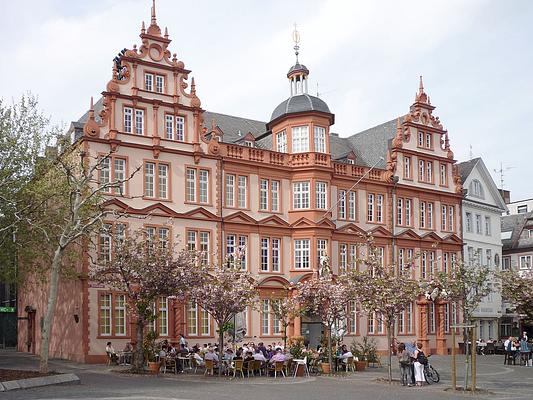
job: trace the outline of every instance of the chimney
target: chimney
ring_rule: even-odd
[[[505,203],[505,204],[509,204],[511,201],[510,195],[510,191],[508,190],[502,189],[498,189],[499,192],[503,199]]]

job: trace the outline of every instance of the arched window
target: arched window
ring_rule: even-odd
[[[480,181],[478,180],[473,180],[470,186],[470,191],[472,195],[473,196],[481,198],[484,198],[484,195],[483,188]]]

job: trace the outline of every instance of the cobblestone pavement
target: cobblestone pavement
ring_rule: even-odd
[[[240,400],[303,399],[308,400],[333,398],[337,400],[370,399],[374,400],[387,399],[439,399],[472,398],[472,395],[464,395],[444,390],[450,387],[450,369],[451,357],[433,356],[431,362],[441,375],[441,383],[419,388],[408,388],[380,382],[379,378],[386,378],[386,368],[368,368],[365,372],[345,374],[328,377],[321,376],[306,378],[270,378],[260,377],[240,379],[205,377],[200,374],[162,374],[158,377],[146,376],[134,376],[112,372],[116,367],[108,367],[104,365],[88,365],[59,360],[51,360],[51,369],[60,372],[73,372],[81,378],[81,385],[69,385],[55,386],[1,393],[0,399],[102,399],[106,400],[125,399],[133,400],[142,399],[154,400],[165,399],[186,400],[191,399],[223,399]],[[533,399],[533,368],[503,365],[503,356],[479,356],[478,361],[478,387],[487,390],[488,393],[475,395],[475,398],[497,400],[518,400]],[[11,351],[0,351],[0,368],[35,369],[38,364],[37,357]],[[464,359],[458,356],[458,384],[463,383]],[[393,374],[398,375],[398,367],[393,359]]]

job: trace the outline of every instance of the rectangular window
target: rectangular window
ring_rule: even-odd
[[[155,163],[151,162],[145,162],[144,168],[145,174],[145,189],[144,193],[146,197],[156,197],[154,196],[155,178]]]
[[[192,168],[187,168],[186,175],[186,198],[188,202],[196,202],[196,169]]]
[[[348,328],[348,332],[353,335],[357,334],[357,307],[356,302],[352,300],[353,301],[350,301],[348,306],[349,308]]]
[[[472,218],[472,214],[468,212],[466,212],[466,230],[467,232],[471,232],[473,231],[472,229],[473,223]]]
[[[274,212],[278,212],[280,211],[279,192],[280,185],[280,181],[275,180],[271,180],[271,211]]]
[[[421,201],[419,206],[420,208],[420,228],[425,228],[426,226],[426,203]]]
[[[421,255],[421,277],[422,279],[426,279],[427,275],[427,253],[425,250]]]
[[[128,107],[125,107],[123,113],[124,111],[124,132],[128,133],[132,133],[132,121],[133,109]]]
[[[165,117],[165,131],[166,135],[165,137],[170,140],[173,139],[174,135],[174,128],[173,121],[174,123],[174,118],[172,115],[168,115],[168,113]]]
[[[315,194],[316,208],[319,209],[323,209],[323,210],[327,209],[327,186],[326,182],[315,182]]]
[[[115,321],[115,336],[122,336],[126,335],[126,296],[123,294],[115,295],[115,313],[114,317]]]
[[[353,244],[351,244],[349,248],[350,250],[349,260],[349,264],[351,269],[354,270],[357,268],[357,246]]]
[[[426,181],[425,180],[425,163],[423,160],[419,160],[419,173],[418,180],[422,182]]]
[[[185,124],[185,120],[184,117],[178,116],[176,116],[175,121],[175,139],[178,141],[184,141]]]
[[[485,235],[487,236],[491,236],[491,221],[490,216],[485,216]]]
[[[187,250],[192,251],[197,250],[201,252],[201,260],[202,264],[209,264],[210,240],[210,235],[208,231],[187,230]]]
[[[433,162],[431,161],[426,161],[426,172],[427,170],[426,178],[426,182],[431,183],[433,182]]]
[[[112,294],[100,294],[100,335],[105,336],[111,336],[112,332]]]
[[[477,215],[475,216],[476,228],[476,233],[478,234],[482,234],[482,228],[481,215]]]
[[[403,198],[398,198],[397,201],[397,225],[402,226],[404,223],[403,209],[404,205]]]
[[[276,136],[276,145],[277,145],[276,149],[278,152],[287,153],[287,138],[286,131],[284,130],[282,131],[277,133]]]
[[[450,329],[450,323],[449,325],[450,319],[450,305],[451,304],[447,303],[444,306],[444,313],[443,317],[444,321],[444,331],[445,333],[449,333]]]
[[[309,137],[308,126],[300,126],[292,128],[292,153],[301,153],[309,151]]]
[[[446,231],[447,229],[447,220],[448,222],[447,213],[447,207],[446,205],[442,205],[441,208],[441,230]]]
[[[234,199],[235,199],[234,195],[235,191],[235,175],[231,175],[227,174],[226,177],[225,191],[226,191],[225,201],[227,207],[234,207],[235,203]]]
[[[531,261],[532,257],[529,255],[525,256],[520,256],[519,261],[519,265],[520,269],[530,269],[531,267]]]
[[[346,219],[346,191],[344,190],[339,190],[338,210],[338,218],[341,219]]]
[[[158,197],[163,199],[167,199],[168,197],[168,165],[164,164],[158,164]]]
[[[209,187],[209,174],[208,170],[199,169],[199,199],[200,203],[208,203],[209,195],[208,189]]]
[[[404,179],[412,179],[411,164],[411,157],[404,157]]]
[[[449,264],[450,262],[450,258],[448,253],[443,253],[443,259],[442,257],[443,263],[443,264],[442,268],[443,272],[447,274],[449,270],[450,266]]]
[[[448,209],[448,228],[451,232],[455,231],[455,216],[454,218],[455,211],[455,207],[453,206],[449,206]]]
[[[273,314],[272,315],[272,334],[275,335],[281,335],[281,325],[279,317]],[[271,300],[271,308],[274,309],[274,307],[279,307],[280,300],[278,299],[275,299]]]
[[[310,269],[310,239],[295,239],[294,242],[294,269]]]
[[[247,206],[247,177],[245,176],[238,176],[238,197],[237,195],[238,203],[238,207],[241,208],[246,208]]]
[[[447,165],[441,163],[440,166],[440,185],[443,186],[447,186]]]
[[[200,232],[199,238],[200,236],[200,238],[199,242],[200,246],[199,250],[202,252],[201,257],[201,261],[204,265],[209,263],[209,251],[210,253],[209,239],[210,237],[209,232]]]
[[[269,335],[270,333],[270,307],[269,300],[267,299],[263,299],[262,301],[261,312],[261,334],[264,335]]]
[[[188,304],[187,311],[187,332],[189,336],[197,336],[198,334],[197,324],[198,312],[198,308],[197,304],[193,302],[189,302]]]
[[[201,318],[200,325],[201,336],[210,336],[210,318],[209,313],[205,310],[201,308],[200,309]]]
[[[348,245],[343,243],[339,245],[339,273],[345,273],[347,269]]]
[[[383,195],[379,194],[376,197],[377,202],[376,203],[376,222],[381,223],[383,222]]]
[[[356,218],[356,192],[350,191],[348,193],[348,219],[351,220],[355,220]]]
[[[491,249],[486,249],[486,258],[487,266],[491,266],[492,257],[492,253]]]
[[[412,213],[411,209],[412,209],[411,205],[412,203],[411,199],[405,199],[405,225],[408,226],[412,226]]]
[[[100,158],[100,162],[99,181],[100,185],[105,185],[110,183],[111,181],[111,169],[110,167],[111,163],[111,159],[109,156],[104,158]]]
[[[367,330],[368,334],[374,334],[375,332],[375,323],[374,325],[375,319],[375,313],[368,315],[367,324]]]
[[[367,201],[367,221],[370,222],[374,222],[374,203],[375,195],[373,194],[368,194]]]
[[[429,254],[429,276],[432,277],[435,275],[436,270],[436,266],[435,262],[436,258],[436,254],[435,251],[430,251]]]
[[[158,311],[157,322],[158,328],[158,332],[160,336],[168,336],[168,301],[167,297],[161,296],[159,298]]]
[[[154,75],[152,74],[145,73],[145,90],[148,91],[153,91],[153,83]]]
[[[407,333],[409,333],[413,332],[413,303],[409,303],[406,309],[406,329]]]
[[[260,188],[259,205],[259,209],[262,210],[268,210],[269,196],[269,181],[266,179],[261,179],[260,182]]]
[[[430,302],[429,304],[428,311],[428,331],[431,333],[435,333],[436,327],[435,305],[435,303],[434,302]]]
[[[115,194],[123,195],[126,191],[125,185],[126,175],[126,160],[121,158],[117,158],[113,157],[113,182],[116,182],[114,189]]]
[[[164,89],[164,76],[160,75],[156,75],[155,80],[156,84],[155,88],[157,93],[163,93]]]
[[[270,242],[268,238],[261,238],[261,271],[265,272],[269,271],[269,254]]]
[[[247,236],[241,235],[228,234],[226,237],[226,256],[231,259],[232,259],[237,249],[240,251],[241,260],[236,260],[236,266],[240,266],[240,270],[246,270],[247,264],[247,258],[246,254],[247,250]]]
[[[316,244],[317,250],[316,248],[317,256],[316,260],[318,268],[321,264],[321,258],[327,254],[327,240],[323,239],[318,239],[316,240]]]
[[[325,128],[316,126],[314,128],[314,151],[320,153],[326,153],[326,132]]]
[[[187,249],[190,251],[195,251],[197,248],[197,232],[195,231],[188,231],[187,234]]]
[[[501,269],[504,271],[506,271],[510,270],[511,266],[511,258],[507,256],[508,257],[502,257],[502,265]]]
[[[144,110],[135,109],[135,133],[139,135],[143,135],[144,133]]]
[[[272,272],[280,272],[281,270],[280,266],[281,264],[280,260],[281,258],[281,239],[277,238],[272,238],[271,241],[271,263],[272,261],[271,268]]]
[[[426,143],[425,141],[426,148],[430,148],[432,147],[431,143],[432,145],[432,135],[430,133],[426,133]]]
[[[293,185],[293,209],[305,209],[309,208],[309,200],[310,196],[309,189],[309,182],[294,182]]]
[[[419,131],[418,134],[418,145],[419,147],[423,147],[424,143],[424,133],[421,131]]]

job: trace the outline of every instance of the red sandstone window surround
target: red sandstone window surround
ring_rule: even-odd
[[[248,175],[244,175],[225,173],[225,207],[230,208],[249,209],[249,191],[248,187],[249,177]]]
[[[235,252],[238,250],[241,252],[241,260],[236,260],[236,264],[239,265],[240,263],[240,269],[244,271],[248,269],[249,250],[248,245],[249,241],[247,235],[242,234],[228,233],[225,237],[226,249],[225,253],[227,258],[233,258]]]
[[[165,114],[165,139],[183,142],[187,142],[186,127],[186,123],[187,119],[185,115]]]
[[[367,222],[374,223],[384,223],[385,219],[384,211],[385,213],[384,198],[385,198],[383,194],[367,193]]]
[[[126,312],[126,294],[120,292],[98,291],[98,337],[104,337],[108,338],[115,337],[119,338],[126,337],[128,333],[129,318]]]
[[[265,178],[260,178],[259,183],[259,211],[265,211],[278,213],[281,212],[281,181]]]
[[[164,200],[170,200],[171,196],[170,174],[171,168],[169,163],[151,160],[144,160],[144,197],[148,198]]]
[[[103,263],[111,261],[112,256],[116,243],[121,241],[126,237],[127,225],[126,223],[121,223],[108,221],[104,221],[98,235],[98,243],[97,247],[98,259],[100,263]]]
[[[260,242],[260,272],[282,273],[282,239],[278,237],[261,237]]]
[[[211,170],[208,168],[202,168],[191,166],[185,166],[185,203],[191,204],[203,204],[207,205],[211,204],[211,197],[210,182]]]
[[[447,164],[445,163],[439,163],[439,175],[440,179],[439,182],[440,186],[445,187],[449,186],[448,185],[448,179]]]
[[[129,106],[124,105],[123,110],[123,132],[133,134],[141,135],[145,135],[146,129],[146,109],[137,107]]]
[[[98,171],[98,180],[101,186],[103,185],[118,181],[124,181],[113,187],[108,187],[104,192],[107,194],[112,194],[122,196],[128,196],[128,182],[125,182],[128,176],[128,156],[122,156],[102,154],[99,155],[100,161],[100,167]]]
[[[275,303],[281,301],[280,299],[261,299],[260,327],[261,337],[270,336],[282,336],[282,327],[279,319],[274,315],[272,311],[274,307],[276,307]]]
[[[346,220],[357,221],[357,191],[348,191],[344,189],[340,189],[338,197],[339,197],[338,206],[338,219],[342,220]]]
[[[410,156],[404,156],[404,179],[408,180],[412,180],[413,179],[412,174],[412,160]]]
[[[186,307],[186,329],[188,337],[213,337],[212,331],[212,327],[213,323],[209,313],[195,303],[193,302],[188,302],[185,307]]]
[[[412,207],[413,201],[411,198],[399,197],[397,199],[396,220],[396,224],[399,226],[412,227],[413,218],[412,217]]]
[[[198,251],[202,252],[201,261],[204,264],[209,264],[210,260],[210,242],[211,232],[205,230],[187,229],[186,234],[187,241],[186,246],[189,251]]]
[[[419,202],[420,215],[419,224],[420,228],[434,230],[434,203],[423,201]]]

